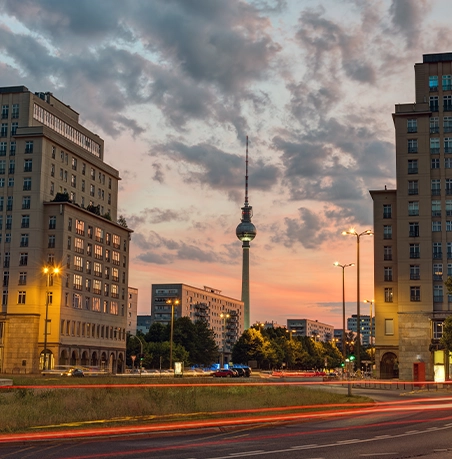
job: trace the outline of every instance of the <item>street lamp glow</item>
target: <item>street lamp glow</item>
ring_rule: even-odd
[[[52,277],[52,275],[60,274],[60,268],[55,266],[45,266],[43,269],[44,274],[46,274],[46,310],[45,314],[44,335],[44,354],[43,369],[44,371],[48,369],[47,360],[47,344],[48,322],[49,296],[49,289]]]
[[[175,306],[179,305],[180,301],[176,298],[177,299],[172,298],[174,299],[168,299],[166,300],[166,304],[171,305],[171,314],[170,335],[170,366],[170,370],[172,369],[173,351],[173,341],[174,321],[174,310]]]
[[[369,229],[359,233],[357,232],[355,228],[351,228],[347,231],[342,231],[342,235],[352,235],[356,237],[357,245],[357,342],[356,344],[357,350],[356,354],[357,358],[357,366],[360,370],[360,341],[361,337],[360,328],[360,243],[360,236],[369,236],[373,235],[373,231]]]

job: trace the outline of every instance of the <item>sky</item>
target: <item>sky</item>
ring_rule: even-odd
[[[245,141],[249,136],[249,201],[253,208],[257,236],[251,244],[250,261],[251,323],[267,321],[285,325],[288,318],[306,318],[342,327],[342,270],[332,263],[356,263],[356,237],[340,235],[353,226],[360,232],[372,228],[372,201],[368,190],[395,188],[394,104],[414,102],[414,64],[422,61],[422,54],[452,52],[450,29],[452,2],[445,0],[0,0],[0,86],[25,85],[33,92],[49,92],[80,113],[80,122],[105,140],[104,160],[120,172],[119,209],[132,231],[129,285],[138,288],[138,314],[149,314],[152,283],[183,283],[198,287],[210,286],[228,297],[241,298],[242,247],[234,232],[240,221],[245,191]],[[373,298],[373,237],[361,237],[360,250],[361,300]],[[356,266],[345,269],[346,316],[356,313]],[[361,304],[361,314],[367,314],[367,305]]]

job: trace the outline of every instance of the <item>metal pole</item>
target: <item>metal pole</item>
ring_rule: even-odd
[[[343,309],[343,322],[342,343],[344,361],[346,358],[346,342],[345,321],[345,314],[346,316],[345,309],[345,265],[342,266],[342,289]]]
[[[174,302],[171,302],[171,319],[170,338],[170,370],[172,369],[173,349],[173,337],[174,317]]]
[[[361,337],[360,330],[360,276],[360,249],[359,251],[360,245],[360,235],[356,233],[357,239],[357,328],[356,349],[356,353],[357,367],[359,371],[361,369],[360,364],[361,363],[360,358],[360,341]]]
[[[46,296],[46,312],[45,316],[44,333],[44,356],[43,369],[44,371],[48,369],[47,366],[47,329],[48,319],[49,297],[49,292],[48,290],[49,284],[50,270],[47,274]]]

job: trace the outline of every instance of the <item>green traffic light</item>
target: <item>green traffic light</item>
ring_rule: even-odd
[[[355,360],[355,356],[353,355],[352,354],[349,358],[350,362],[351,361]]]

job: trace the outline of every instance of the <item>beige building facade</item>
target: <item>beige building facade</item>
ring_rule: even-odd
[[[0,142],[0,243],[3,284],[0,320],[0,373],[36,373],[43,370],[45,360],[47,369],[59,365],[80,365],[100,368],[116,373],[124,370],[127,317],[129,229],[116,223],[119,172],[104,162],[104,141],[78,123],[79,114],[49,93],[32,93],[24,86],[0,88],[1,121]]]
[[[452,309],[452,298],[447,295],[444,282],[452,273],[452,53],[423,55],[423,62],[415,65],[415,103],[396,105],[393,119],[395,128],[397,189],[370,191],[374,202],[374,224],[376,344],[376,369],[381,378],[399,377],[404,380],[413,380],[414,368],[423,362],[426,379],[441,381],[447,377],[448,362],[440,343],[443,322]]]
[[[224,363],[229,363],[232,347],[244,331],[244,305],[243,301],[221,295],[221,291],[210,287],[199,288],[180,283],[182,284],[152,284],[151,311],[151,324],[156,322],[167,324],[171,323],[172,306],[167,301],[173,302],[178,299],[178,304],[174,306],[174,320],[181,317],[189,317],[191,321],[204,320],[209,328],[213,330],[216,343],[224,357]]]

